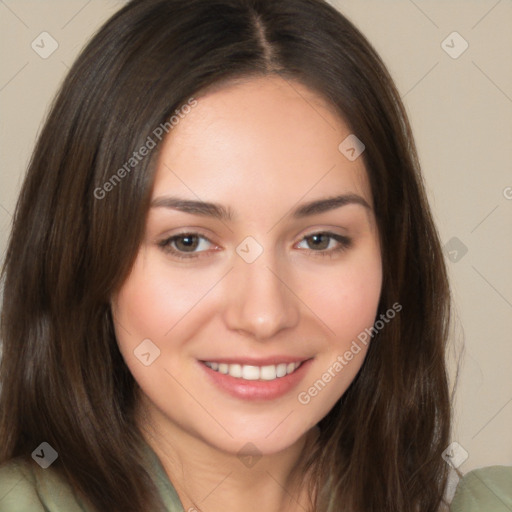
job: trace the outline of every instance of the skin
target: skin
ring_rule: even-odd
[[[307,391],[350,346],[357,335],[374,324],[382,283],[381,254],[367,175],[362,157],[350,162],[337,147],[351,132],[346,124],[322,98],[303,85],[272,76],[242,80],[197,98],[198,104],[170,132],[159,153],[152,198],[174,195],[187,199],[215,202],[230,208],[237,218],[230,222],[157,206],[149,209],[146,233],[132,270],[112,301],[118,345],[129,368],[140,387],[139,423],[147,441],[157,453],[186,510],[223,511],[296,510],[299,503],[306,507],[307,496],[301,479],[292,471],[316,434],[316,425],[341,397],[360,369],[367,350],[365,346],[307,405],[298,402],[298,392]],[[239,356],[263,357],[282,354],[314,359],[298,386],[279,399],[250,401],[230,396],[209,382],[198,360]],[[357,194],[370,205],[351,204],[296,220],[289,213],[300,204],[340,194]],[[190,232],[203,236],[192,249],[198,258],[180,259],[158,245],[173,235]],[[160,356],[149,366],[142,365],[133,350],[147,337],[160,349]],[[247,236],[253,237],[264,251],[253,263],[246,263],[235,250]],[[348,237],[353,241],[347,249],[332,253],[341,244],[331,237],[315,244],[310,235],[327,231]],[[236,455],[248,441],[254,444],[262,457],[250,468]],[[188,254],[182,238],[170,246]],[[319,254],[331,251],[332,257]]]

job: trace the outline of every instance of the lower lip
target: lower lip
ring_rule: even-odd
[[[257,380],[247,380],[233,377],[228,374],[223,374],[210,368],[203,363],[199,361],[200,365],[215,385],[228,394],[237,398],[245,400],[270,400],[278,398],[286,394],[298,385],[306,373],[313,359],[309,359],[301,364],[294,372],[283,377],[277,378],[271,381]]]

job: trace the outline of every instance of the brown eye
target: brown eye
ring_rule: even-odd
[[[314,233],[303,238],[301,242],[306,242],[309,252],[313,253],[320,256],[329,256],[331,257],[349,248],[353,241],[348,237],[329,232],[320,232],[318,233]],[[331,245],[332,240],[334,240],[334,244]]]
[[[193,252],[199,244],[198,236],[194,235],[184,235],[182,236],[176,237],[174,242],[177,249],[181,251],[189,252]]]
[[[211,243],[207,238],[197,233],[180,233],[182,234],[175,235],[159,242],[158,245],[162,250],[175,256],[178,258],[190,258],[199,257],[204,252],[209,252],[205,250],[197,251],[200,246],[202,249],[206,242],[206,246]]]
[[[310,236],[305,239],[312,243],[309,243],[310,247],[316,249],[320,250],[324,250],[328,248],[330,241],[331,237],[324,233],[319,234],[315,234]]]

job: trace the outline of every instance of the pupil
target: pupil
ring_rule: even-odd
[[[323,237],[328,238],[323,234],[318,234],[316,235],[312,235],[311,239],[312,238],[314,240],[316,248],[320,247],[318,246],[323,244],[321,238]],[[328,242],[326,246],[325,244],[325,239],[322,248],[326,248],[328,246]],[[318,240],[320,243],[321,244],[317,244]]]
[[[182,244],[186,250],[191,248],[194,249],[196,245],[197,240],[197,237],[193,236],[184,236],[180,238],[177,240],[178,246],[181,242],[185,242]]]

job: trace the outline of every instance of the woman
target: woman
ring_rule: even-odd
[[[358,29],[323,0],[134,0],[113,16],[87,45],[65,80],[37,144],[18,203],[4,270],[2,389],[0,428],[3,493],[0,510],[132,511],[187,510],[442,511],[448,467],[441,455],[450,442],[450,404],[444,357],[449,315],[449,289],[439,240],[426,199],[411,130],[400,97],[382,61]]]

